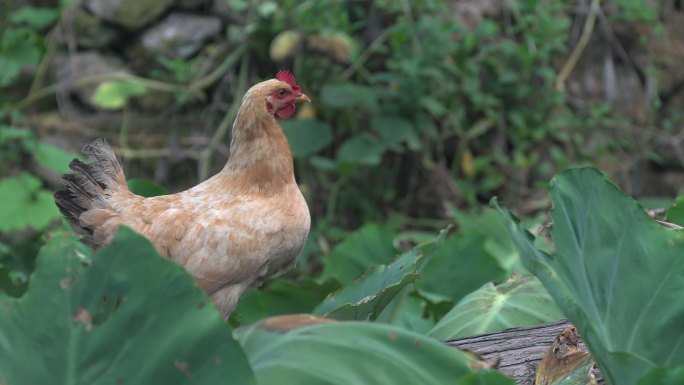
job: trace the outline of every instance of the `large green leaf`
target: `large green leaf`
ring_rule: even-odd
[[[202,292],[180,265],[158,256],[149,241],[127,229],[120,229],[112,245],[101,249],[90,263],[90,252],[72,236],[56,236],[41,251],[27,293],[19,299],[1,298],[0,320],[0,383],[19,384],[249,384],[255,381],[243,353],[208,297]]]
[[[300,313],[311,313],[316,306],[329,294],[340,287],[339,283],[332,279],[320,283],[310,279],[303,279],[297,282],[289,282],[282,279],[273,281],[267,288],[249,289],[239,301],[236,311],[240,324],[249,324],[270,316]]]
[[[551,231],[557,253],[552,257],[534,248],[532,237],[506,212],[502,211],[514,240],[527,267],[540,278],[560,307],[581,333],[604,376],[614,385],[634,385],[647,372],[656,367],[671,367],[684,364],[684,251],[684,232],[663,228],[653,221],[639,204],[621,191],[596,170],[591,168],[565,170],[554,179],[551,186],[553,227]]]
[[[508,273],[514,271],[525,273],[526,271],[520,260],[518,251],[513,243],[499,214],[491,208],[489,208],[473,213],[469,213],[455,209],[451,209],[450,213],[458,223],[459,233],[465,236],[473,236],[478,235],[484,237],[483,247],[484,251],[496,259],[501,267]]]
[[[325,280],[330,277],[335,278],[344,283],[349,282],[372,266],[389,263],[398,254],[393,245],[394,233],[389,227],[377,224],[367,224],[348,236],[332,250],[325,260],[325,267],[322,276]]]
[[[684,366],[680,366],[676,368],[661,368],[655,369],[650,372],[639,381],[638,385],[680,385],[684,384]]]
[[[59,212],[54,203],[53,195],[49,192],[41,188],[42,183],[39,179],[28,173],[22,173],[14,177],[0,179],[0,227],[0,231],[6,231],[22,229],[29,227],[40,230],[46,226],[50,221],[59,217]]]
[[[471,373],[469,366],[470,359],[466,354],[432,339],[389,325],[360,322],[332,322],[303,327],[290,331],[273,328],[267,320],[249,328],[237,330],[237,337],[250,360],[259,384],[264,385],[276,385],[300,384],[315,385],[385,384],[440,385],[457,383],[459,379]],[[510,381],[502,383],[508,385],[514,384]]]
[[[306,157],[321,150],[330,144],[333,138],[332,130],[329,124],[317,120],[309,119],[284,120],[281,124],[291,146],[293,156],[298,159]]]
[[[376,318],[393,298],[407,285],[415,281],[417,277],[418,261],[424,256],[419,250],[415,249],[404,254],[391,264],[376,266],[368,270],[365,274],[350,285],[329,295],[321,304],[314,309],[313,313],[341,320],[372,320]]]
[[[426,334],[434,327],[435,323],[434,319],[427,314],[427,307],[429,304],[425,299],[415,295],[413,286],[405,286],[402,290],[383,310],[375,321],[376,322],[386,323],[402,327],[402,328],[422,334]]]
[[[429,335],[440,340],[444,340],[498,331],[509,328],[531,325],[558,320],[564,317],[539,280],[529,276],[525,277],[515,275],[502,284],[487,283],[481,288],[463,298],[450,312],[446,314],[430,332]]]
[[[493,256],[484,249],[487,237],[479,234],[471,233],[458,233],[446,239],[444,243],[433,251],[421,272],[421,278],[417,283],[417,287],[421,290],[446,296],[453,301],[458,301],[466,295],[489,281],[505,279],[507,273]]]
[[[679,195],[676,199],[674,203],[667,209],[665,216],[665,220],[679,225],[684,227],[684,195]]]

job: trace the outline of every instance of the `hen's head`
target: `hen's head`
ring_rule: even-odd
[[[257,84],[250,89],[245,96],[244,101],[249,101],[257,104],[254,106],[258,111],[260,110],[269,115],[274,116],[280,119],[287,119],[292,117],[296,111],[296,103],[305,101],[310,102],[309,96],[303,94],[294,77],[289,71],[279,71],[275,79],[271,79]],[[261,102],[264,105],[260,106]]]

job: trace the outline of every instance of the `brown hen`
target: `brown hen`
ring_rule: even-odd
[[[256,84],[244,96],[234,124],[229,158],[224,168],[217,175],[190,189],[174,194],[147,198],[133,194],[128,188],[121,166],[111,148],[101,139],[83,148],[90,162],[71,161],[70,168],[73,172],[63,176],[64,188],[56,192],[55,201],[60,210],[87,242],[96,247],[110,243],[119,224],[128,226],[148,238],[154,245],[159,253],[182,264],[195,279],[199,286],[209,294],[224,317],[229,317],[244,289],[290,265],[302,250],[310,228],[310,212],[294,178],[292,152],[278,120],[291,118],[296,111],[295,103],[311,100],[301,92],[290,72],[281,71],[275,78]]]

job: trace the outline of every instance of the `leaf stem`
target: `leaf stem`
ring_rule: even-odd
[[[566,62],[559,73],[555,85],[555,89],[559,91],[563,90],[565,86],[565,82],[571,73],[584,50],[589,41],[589,40],[594,28],[596,19],[600,5],[600,0],[592,0],[587,18],[584,25],[582,33],[578,41]]]
[[[240,96],[246,92],[248,73],[249,55],[243,55],[241,61],[237,87],[234,93],[235,97],[228,111],[213,134],[207,147],[200,153],[199,160],[199,180],[203,181],[208,178],[210,170],[211,159],[214,149],[223,138],[231,127],[241,103]]]

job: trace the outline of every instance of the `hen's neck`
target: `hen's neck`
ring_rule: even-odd
[[[238,193],[261,193],[270,194],[279,192],[286,184],[295,183],[292,156],[289,144],[277,120],[272,116],[260,116],[250,108],[241,108],[234,123],[229,158],[223,172],[231,176],[231,189],[236,189]]]

